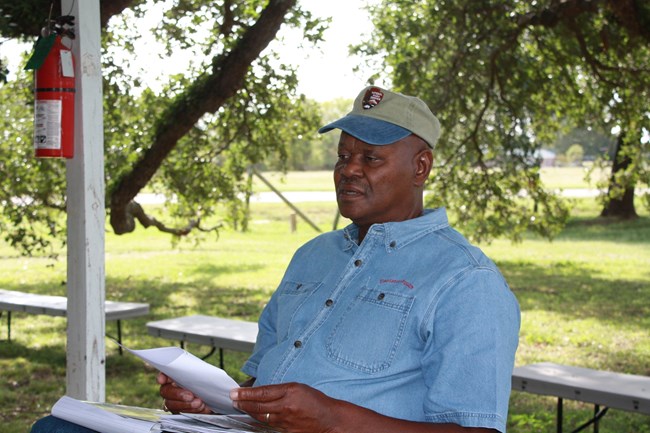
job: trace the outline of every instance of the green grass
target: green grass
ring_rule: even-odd
[[[575,214],[561,235],[551,242],[530,236],[518,245],[500,239],[482,247],[499,265],[521,303],[522,317],[520,344],[516,364],[549,361],[650,376],[650,215],[641,209],[642,217],[635,221],[605,223],[595,218],[600,208],[590,199],[574,201]],[[173,247],[169,236],[150,229],[123,236],[106,233],[106,290],[108,299],[150,302],[150,316],[123,321],[124,341],[131,348],[166,346],[174,343],[147,335],[145,322],[194,313],[210,314],[254,321],[281,277],[294,250],[317,233],[300,219],[297,232],[290,233],[289,215],[293,212],[281,204],[253,204],[250,232],[244,233],[223,229],[218,238],[208,236],[197,246],[185,240]],[[6,342],[6,314],[0,320],[0,432],[26,432],[33,421],[48,413],[53,403],[65,392],[65,319],[14,313],[12,323],[12,342]],[[133,356],[119,356],[116,346],[107,339],[106,398],[109,402],[152,407],[161,407],[154,372]],[[63,250],[58,261],[40,257],[22,258],[5,245],[0,245],[0,288],[50,294],[65,294],[66,264]],[[517,433],[554,432],[555,399],[513,391],[508,431]],[[601,433],[650,433],[650,417],[613,409],[601,420]],[[336,209],[334,203],[299,203],[299,207],[324,231],[331,229]],[[570,431],[591,416],[592,406],[565,400],[565,431]],[[247,355],[226,350],[226,370],[238,380],[244,377],[237,371]],[[208,348],[190,344],[187,349],[199,355],[206,353]],[[313,175],[315,183],[325,185],[325,175]],[[107,332],[114,335],[115,323],[108,322]]]

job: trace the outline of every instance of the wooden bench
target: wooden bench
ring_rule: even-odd
[[[598,422],[605,414],[609,408],[613,408],[650,415],[650,377],[596,370],[587,368],[568,366],[548,362],[518,367],[514,368],[512,379],[513,390],[558,397],[557,412],[557,432],[562,433],[563,398],[594,404],[594,417],[572,431],[576,433],[593,424],[594,432],[598,432]],[[601,410],[600,405],[606,406]]]
[[[223,355],[223,350],[227,349],[244,352],[252,352],[254,347],[258,331],[257,323],[203,315],[192,315],[181,317],[149,322],[146,326],[150,335],[180,341],[181,348],[187,342],[209,346],[213,349],[202,358],[206,358],[219,349],[219,364],[222,370],[224,366]]]
[[[67,297],[61,296],[45,295],[6,290],[0,289],[0,316],[2,311],[7,311],[7,335],[8,341],[11,341],[11,312],[20,312],[53,316],[67,316]],[[149,303],[142,303],[105,301],[105,310],[106,320],[115,320],[117,323],[117,339],[120,344],[122,341],[121,320],[145,315],[149,313]],[[122,349],[120,345],[120,354],[122,353]]]

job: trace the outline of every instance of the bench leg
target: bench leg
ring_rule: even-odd
[[[122,337],[121,320],[117,319],[116,322],[117,335],[118,336],[114,337],[109,334],[108,335],[108,330],[106,330],[106,336],[112,339],[113,340],[118,342],[118,348],[120,357],[122,354],[123,356]]]
[[[121,320],[118,319],[116,322],[117,326],[117,339],[119,343],[119,352],[120,356],[123,355],[122,340]]]
[[[206,354],[200,357],[200,359],[205,360],[213,354],[218,349],[215,347],[211,347],[210,351]],[[219,364],[221,369],[223,369],[223,349],[219,347]]]
[[[601,418],[606,414],[609,408],[605,407],[601,411],[599,405],[594,405],[594,417],[583,424],[570,433],[576,433],[580,432],[585,429],[592,424],[594,425],[593,429],[594,433],[598,433],[598,423]]]
[[[557,408],[557,415],[556,424],[557,422],[556,431],[558,433],[562,433],[563,417],[563,400],[560,396],[558,399]]]
[[[200,357],[200,359],[205,360],[213,354],[216,350],[215,346],[214,348],[213,346],[208,353]]]
[[[11,311],[7,311],[7,341],[10,342],[11,342]],[[2,314],[0,311],[0,318]]]
[[[219,347],[219,365],[221,369],[224,369],[224,358],[223,349]],[[211,349],[206,355],[200,356],[200,359],[204,360],[211,356],[216,350],[217,349],[216,347],[212,347]],[[181,339],[180,343],[180,347],[185,350],[185,341]]]

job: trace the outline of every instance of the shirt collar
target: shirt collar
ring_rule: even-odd
[[[404,221],[398,222],[392,222],[372,225],[367,233],[366,238],[370,236],[383,236],[383,242],[388,250],[399,249],[419,238],[429,233],[445,228],[449,226],[448,220],[445,207],[433,209],[425,209],[422,216]],[[359,228],[353,223],[344,228],[343,235],[346,241],[344,247],[344,251],[357,246],[359,232]]]

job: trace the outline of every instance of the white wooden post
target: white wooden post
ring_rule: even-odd
[[[67,161],[67,291],[68,305],[67,350],[67,395],[76,398],[95,401],[105,401],[105,315],[104,311],[105,291],[104,240],[105,221],[102,84],[100,53],[101,44],[100,31],[99,0],[62,0],[62,11],[75,17],[76,38],[73,43],[73,54],[75,58],[76,91],[75,102],[75,143],[74,158]]]

